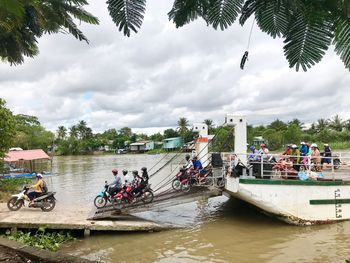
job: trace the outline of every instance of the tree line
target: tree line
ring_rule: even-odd
[[[55,154],[61,155],[80,154],[88,154],[103,147],[108,145],[111,150],[124,148],[129,144],[141,140],[161,141],[164,139],[174,137],[182,137],[185,143],[191,142],[196,138],[197,134],[191,130],[189,121],[185,118],[179,118],[176,128],[165,129],[163,133],[158,132],[151,135],[134,133],[130,127],[124,127],[118,130],[114,128],[106,130],[100,133],[94,133],[83,119],[71,127],[59,126],[55,133],[47,130],[43,127],[37,117],[23,114],[13,114],[10,110],[6,108],[6,102],[0,98],[0,157],[3,157],[10,147],[20,147],[23,149],[33,149],[40,148],[46,150],[55,149]],[[323,143],[330,143],[336,146],[336,148],[350,148],[350,120],[342,120],[338,114],[329,119],[321,118],[307,127],[298,119],[287,122],[277,119],[267,125],[254,126],[250,125],[247,126],[248,138],[248,143],[253,144],[254,137],[262,136],[265,140],[271,150],[276,150],[282,148],[285,144],[292,143],[299,144],[301,141]],[[209,134],[214,134],[215,137],[210,147],[210,151],[232,151],[234,146],[234,137],[233,128],[220,125],[215,125],[213,121],[206,118],[203,122],[208,125]]]

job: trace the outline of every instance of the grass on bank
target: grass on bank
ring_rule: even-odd
[[[28,185],[32,183],[33,179],[34,178],[12,178],[10,179],[0,179],[0,201],[7,201],[11,194],[22,189],[24,185]]]
[[[2,237],[22,243],[36,248],[48,250],[53,251],[57,251],[63,243],[76,240],[71,233],[66,231],[54,232],[49,232],[44,228],[39,228],[34,234],[30,231],[20,231],[12,235],[8,230]]]

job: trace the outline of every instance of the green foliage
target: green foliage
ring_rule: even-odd
[[[15,120],[13,115],[11,111],[5,107],[6,105],[6,101],[0,98],[0,158],[2,157],[7,153],[9,148],[10,148],[15,135]]]
[[[24,149],[36,149],[38,148],[46,150],[50,146],[52,145],[54,139],[54,135],[52,132],[45,130],[45,128],[41,126],[40,122],[39,122],[37,118],[38,117],[20,114],[15,116],[16,126],[16,132],[15,139],[16,145],[14,146],[20,147]]]
[[[66,232],[62,231],[58,232],[48,232],[45,228],[41,227],[34,234],[29,231],[23,232],[25,231],[18,231],[15,235],[11,235],[9,230],[4,237],[8,238],[8,239],[17,241],[24,244],[37,248],[44,249],[52,251],[57,251],[63,243],[75,240],[75,239],[70,232]]]
[[[29,178],[11,178],[7,179],[0,179],[0,190],[11,191],[17,190],[21,187],[23,186],[31,183],[33,179]]]
[[[181,27],[199,18],[203,18],[206,23],[214,28],[223,30],[231,26],[240,14],[239,22],[243,26],[248,18],[254,14],[259,28],[274,38],[279,37],[284,39],[284,53],[289,63],[290,67],[294,67],[298,71],[300,67],[305,71],[316,63],[320,62],[332,42],[335,46],[335,50],[346,67],[350,69],[350,14],[349,1],[339,0],[308,1],[304,0],[293,1],[286,0],[175,0],[172,9],[168,14],[169,20],[173,21],[176,27]],[[140,28],[145,10],[145,0],[108,0],[110,14],[120,30],[124,30],[124,35],[130,36],[130,28],[135,32]]]
[[[39,1],[35,0],[1,0],[0,9],[0,58],[14,64],[21,64],[24,60],[24,56],[32,57],[36,56],[39,52],[37,44],[39,38],[44,34],[49,34],[61,32],[68,32],[78,39],[88,42],[86,36],[79,30],[77,25],[74,21],[76,20],[91,24],[98,24],[98,19],[83,9],[87,2],[86,0],[43,0]]]
[[[164,132],[164,138],[168,138],[179,137],[180,135],[176,130],[169,128],[171,129],[166,129]]]

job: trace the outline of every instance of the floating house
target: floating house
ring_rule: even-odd
[[[183,139],[180,137],[176,137],[172,138],[168,138],[163,140],[163,149],[168,150],[174,150],[183,147],[184,143]]]
[[[152,141],[138,141],[134,143],[131,143],[130,146],[130,151],[133,152],[143,152],[154,149],[154,142]]]

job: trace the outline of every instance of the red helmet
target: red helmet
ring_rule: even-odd
[[[263,142],[261,145],[260,143],[260,147],[266,147],[266,146]]]
[[[114,168],[112,171],[113,175],[117,175],[118,174],[118,170]]]

